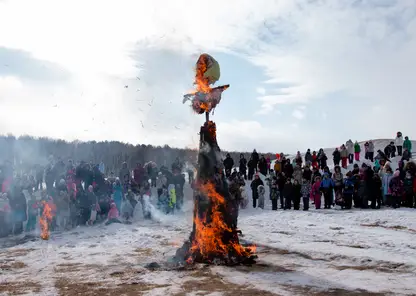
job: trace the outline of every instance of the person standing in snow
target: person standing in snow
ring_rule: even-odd
[[[365,159],[368,160],[369,159],[368,150],[369,146],[369,142],[365,142],[364,146],[365,150]]]
[[[293,185],[293,202],[294,210],[299,210],[300,208],[300,201],[302,196],[301,191],[301,186],[302,186],[300,182],[299,181],[295,179]]]
[[[351,209],[352,207],[352,202],[354,190],[354,183],[355,179],[352,173],[353,172],[348,172],[346,175],[347,178],[344,181],[344,188],[343,192],[344,204],[344,208],[347,209]]]
[[[371,139],[368,143],[369,144],[368,147],[368,158],[372,163],[374,160],[374,145]]]
[[[355,161],[360,161],[360,156],[361,148],[358,142],[359,141],[355,141],[354,148]]]
[[[312,167],[318,169],[319,169],[318,157],[315,150],[314,152],[313,150],[312,157]]]
[[[324,149],[320,149],[320,152],[318,158],[319,163],[321,168],[325,168],[327,165],[327,159],[328,159],[324,151],[322,150]]]
[[[257,166],[259,162],[259,155],[256,150],[257,149],[254,149],[251,155],[251,158],[253,161],[255,172],[257,172]]]
[[[253,176],[255,172],[255,169],[256,165],[254,161],[251,156],[248,162],[247,167],[248,165],[248,180],[253,180]]]
[[[292,180],[288,178],[287,180],[286,178],[286,182],[283,189],[284,205],[284,210],[291,209],[292,202],[293,198],[294,190],[293,185],[291,181]]]
[[[351,139],[349,139],[346,143],[346,147],[348,154],[348,158],[349,164],[352,164],[353,163],[354,151],[354,145]]]
[[[320,189],[322,192],[324,196],[324,209],[329,209],[331,208],[332,200],[332,191],[334,187],[334,185],[333,181],[328,173],[324,173],[324,176],[322,181],[320,185]]]
[[[254,180],[252,181],[250,186],[252,191],[253,207],[254,208],[256,208],[257,204],[257,200],[259,197],[258,192],[258,188],[260,185],[264,186],[264,184],[262,180],[260,178],[258,174],[256,174]]]
[[[391,168],[389,164],[388,166],[387,163],[384,168],[383,167],[384,173],[382,179],[382,187],[383,201],[384,205],[388,205],[389,206],[392,204],[391,199],[391,192],[389,186],[390,182],[393,177],[393,173]]]
[[[348,152],[344,144],[343,146],[342,144],[340,152],[341,160],[342,167],[345,169],[347,168]]]
[[[229,153],[228,154],[227,152],[226,157],[223,162],[223,163],[225,170],[225,174],[226,178],[229,178],[231,174],[232,169],[234,165],[234,161],[231,157]]]
[[[240,155],[239,166],[239,171],[242,176],[244,176],[244,179],[247,180],[247,161],[244,156],[245,155],[241,153]]]
[[[258,199],[259,201],[258,206],[259,208],[264,209],[265,190],[265,189],[264,185],[260,185],[257,187]]]
[[[261,174],[265,176],[267,175],[268,171],[268,167],[267,162],[264,156],[263,154],[259,160],[258,164],[258,168]]]
[[[307,152],[305,154],[305,165],[311,166],[312,164],[312,155],[310,149],[307,149]]]
[[[335,151],[333,153],[333,161],[335,166],[339,166],[341,159],[341,154],[339,150],[337,149],[339,148],[335,148]]]
[[[301,191],[303,205],[303,209],[304,211],[308,211],[309,209],[309,201],[311,193],[311,184],[310,179],[308,179],[304,178],[302,182]]]
[[[400,178],[400,171],[396,170],[393,175],[392,179],[390,180],[389,187],[391,193],[392,205],[393,208],[398,208],[400,207],[401,199],[403,195],[403,182]]]
[[[302,166],[302,161],[303,163],[302,159],[302,155],[301,157],[300,151],[297,151],[297,153],[295,159],[296,164],[299,164],[297,165]]]
[[[412,150],[412,142],[410,141],[408,136],[406,136],[404,141],[403,144],[403,149],[407,149],[409,152],[411,156]]]
[[[397,148],[397,150],[398,156],[402,156],[402,152],[404,141],[402,135],[402,133],[401,132],[397,132],[397,134],[395,140],[395,145]]]
[[[321,192],[320,188],[321,184],[321,178],[320,176],[316,176],[314,180],[314,182],[311,188],[311,192],[310,195],[311,199],[315,205],[316,210],[321,208]]]

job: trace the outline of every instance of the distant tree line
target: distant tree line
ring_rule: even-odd
[[[71,158],[74,162],[81,161],[91,162],[97,164],[102,161],[106,164],[107,171],[118,171],[122,163],[126,161],[131,169],[139,163],[143,164],[149,161],[153,161],[159,166],[164,165],[170,167],[176,158],[195,165],[197,160],[197,150],[185,148],[173,148],[166,145],[162,146],[144,145],[135,145],[114,141],[106,141],[102,142],[90,141],[87,142],[75,141],[70,142],[62,140],[43,137],[37,138],[30,136],[24,136],[16,137],[12,135],[0,136],[0,164],[9,161],[17,168],[29,168],[37,164],[46,165],[51,155],[55,159],[60,158],[65,161]],[[232,152],[223,151],[224,155],[229,152],[237,167],[240,156],[240,153],[243,153],[247,160],[250,158],[251,152]],[[264,155],[270,157],[273,155],[269,153]]]

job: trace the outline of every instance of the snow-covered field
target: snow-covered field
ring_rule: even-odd
[[[272,212],[268,203],[265,210],[249,208],[240,212],[239,225],[244,235],[243,239],[258,245],[258,264],[251,267],[231,267],[198,265],[186,270],[148,269],[145,265],[152,262],[164,263],[168,261],[189,235],[192,223],[190,210],[175,216],[159,215],[157,221],[140,221],[132,225],[115,224],[108,226],[81,227],[65,233],[53,233],[49,241],[36,240],[0,250],[0,294],[11,295],[256,295],[416,295],[416,210],[409,209],[389,210],[357,210],[343,211],[337,210],[283,211]],[[0,242],[4,245],[13,243],[20,238],[9,238]]]

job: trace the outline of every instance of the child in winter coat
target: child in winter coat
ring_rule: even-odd
[[[351,209],[354,190],[354,185],[355,179],[352,173],[350,172],[349,171],[346,175],[347,178],[344,181],[344,187],[343,194],[344,204],[343,208],[347,209]]]
[[[302,195],[301,194],[301,185],[297,179],[295,179],[293,185],[293,200],[294,210],[299,210],[300,208],[300,200]]]
[[[258,206],[259,208],[264,209],[264,203],[265,187],[262,185],[260,185],[257,187],[259,203]]]
[[[316,210],[321,208],[321,193],[320,189],[321,183],[321,178],[322,177],[316,176],[314,180],[314,182],[311,188],[311,198],[315,205]]]
[[[284,205],[284,210],[291,209],[291,206],[293,198],[293,185],[291,181],[291,179],[287,179],[283,189]]]
[[[304,211],[308,211],[309,207],[309,200],[311,193],[311,185],[310,181],[304,178],[302,182],[301,190],[301,194],[303,203],[303,209]]]
[[[272,210],[277,210],[278,206],[279,194],[277,182],[277,177],[275,176],[273,176],[269,182],[270,182],[270,198],[272,202]]]
[[[390,187],[390,182],[393,177],[393,173],[391,167],[387,164],[386,164],[384,169],[385,171],[382,178],[382,192],[383,200],[384,204],[389,206],[392,204]]]
[[[390,180],[389,187],[391,193],[392,203],[392,208],[396,208],[400,207],[400,204],[403,193],[403,183],[400,178],[400,171],[396,170],[393,175],[393,178]]]
[[[119,219],[119,212],[115,203],[114,202],[110,204],[110,209],[108,213],[107,222],[104,224],[108,225],[114,223],[121,223],[121,221]]]
[[[328,173],[324,173],[324,176],[320,186],[320,190],[321,190],[324,196],[324,209],[329,209],[331,208],[332,200],[332,191],[334,187],[334,185],[333,181],[330,177]]]

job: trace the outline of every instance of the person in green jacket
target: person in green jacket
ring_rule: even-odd
[[[411,155],[412,149],[412,145],[411,141],[410,141],[408,136],[406,136],[404,141],[403,144],[403,149],[407,149]]]
[[[360,155],[361,149],[359,144],[356,140],[354,146],[354,148],[355,160],[358,161],[360,160]]]

